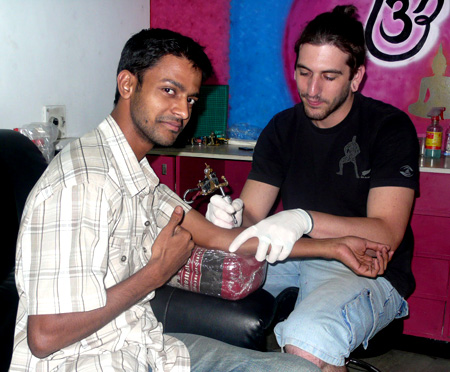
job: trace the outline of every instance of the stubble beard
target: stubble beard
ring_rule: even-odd
[[[350,91],[350,83],[342,92],[340,95],[330,102],[330,101],[322,99],[322,102],[326,104],[326,107],[322,109],[315,109],[311,108],[304,103],[303,105],[306,116],[311,120],[315,120],[318,121],[326,119],[340,108],[341,108],[347,99]],[[305,94],[300,94],[301,99],[309,97]]]
[[[153,124],[149,123],[147,119],[145,119],[141,113],[144,112],[141,108],[140,101],[138,97],[131,102],[130,110],[131,116],[132,121],[137,132],[141,137],[144,140],[154,145],[165,146],[171,146],[176,140],[181,131],[178,133],[172,133],[175,135],[171,138],[166,136],[157,130],[160,124],[159,123],[165,118],[161,117],[157,117]]]

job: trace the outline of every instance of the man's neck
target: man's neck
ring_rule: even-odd
[[[143,138],[140,134],[136,132],[136,129],[132,122],[131,116],[123,114],[124,111],[116,106],[111,113],[111,115],[118,125],[122,131],[127,141],[134,153],[138,161],[140,162],[154,146],[153,144],[146,141]]]

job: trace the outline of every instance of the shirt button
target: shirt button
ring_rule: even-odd
[[[146,220],[148,221],[145,221],[144,225],[147,226],[151,225],[150,224],[150,221]]]
[[[127,258],[124,254],[121,258],[121,261],[124,262],[128,259]]]
[[[147,250],[144,246],[143,248],[143,252],[146,253],[147,251]]]

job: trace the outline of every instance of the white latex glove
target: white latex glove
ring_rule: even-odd
[[[242,222],[243,205],[243,201],[238,198],[234,200],[230,205],[229,200],[219,195],[213,195],[211,198],[207,208],[207,211],[205,216],[207,220],[211,222],[215,225],[220,227],[229,229],[241,226]],[[236,219],[236,223],[234,222],[233,215]]]
[[[293,209],[280,212],[261,221],[245,230],[236,237],[229,247],[229,252],[236,252],[244,242],[253,237],[257,237],[259,242],[255,258],[260,262],[265,259],[270,263],[284,260],[289,256],[296,241],[300,239],[303,235],[311,232],[313,228],[313,221],[309,213],[301,209]],[[270,254],[266,255],[270,245],[271,247]]]

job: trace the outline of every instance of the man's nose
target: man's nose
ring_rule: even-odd
[[[307,89],[307,93],[308,95],[313,97],[314,96],[319,95],[319,94],[321,90],[321,85],[320,78],[316,76],[312,76],[309,80]]]
[[[175,102],[172,113],[182,120],[186,120],[189,119],[191,110],[190,106],[187,100],[188,99],[180,99]]]

